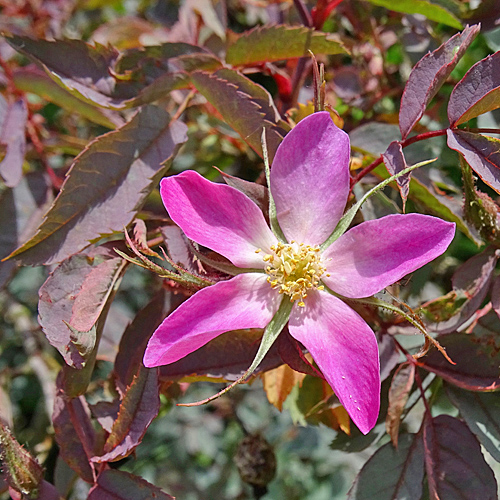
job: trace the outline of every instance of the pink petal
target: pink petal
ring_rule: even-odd
[[[154,333],[147,346],[144,358],[144,366],[151,367],[173,363],[201,347],[222,333],[232,330],[251,328],[265,328],[278,309],[281,297],[267,282],[265,274],[253,273],[244,273],[236,276],[228,281],[222,281],[199,291],[180,306],[166,318]]]
[[[346,204],[349,187],[349,170],[350,148],[348,135],[335,126],[328,112],[319,112],[304,118],[287,135],[277,150],[271,169],[271,191],[276,205],[278,221],[284,234],[288,241],[294,240],[311,245],[318,245],[324,242],[333,231],[342,215]]]
[[[194,171],[187,171],[177,175],[162,179],[160,186],[161,197],[171,218],[184,232],[188,238],[225,256],[236,266],[248,268],[264,268],[263,255],[270,252],[269,247],[277,241],[269,228],[261,211],[249,198],[239,191],[227,185],[210,182]],[[257,248],[263,249],[264,253],[255,254]]]
[[[359,315],[339,299],[325,292],[314,290],[308,294],[305,307],[294,306],[289,322],[289,333],[304,345],[309,351],[328,382],[358,428],[365,434],[369,432],[375,424],[378,416],[380,403],[380,373],[378,347],[374,333]]]
[[[367,221],[349,230],[324,251],[323,262],[326,266],[330,277],[323,275],[322,280],[333,291],[350,298],[368,297],[379,291],[429,262],[446,251],[454,236],[456,225],[434,217],[418,214],[394,214],[375,220]]]

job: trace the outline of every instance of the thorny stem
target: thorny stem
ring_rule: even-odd
[[[412,137],[400,142],[402,149],[414,143],[429,139],[435,137],[446,135],[448,129],[441,129],[441,130],[426,132]],[[350,181],[351,189],[352,191],[353,186],[357,183],[365,176],[374,170],[379,165],[384,162],[381,154],[379,157],[366,167]],[[465,128],[456,130],[462,130],[474,133],[489,133],[500,134],[500,129],[482,128]]]

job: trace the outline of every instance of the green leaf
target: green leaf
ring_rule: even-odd
[[[227,63],[235,66],[240,65],[248,65],[265,62],[308,56],[310,50],[315,54],[347,54],[348,52],[340,42],[334,39],[331,35],[304,27],[274,26],[263,26],[247,31],[228,47],[226,58]]]
[[[424,471],[424,455],[421,434],[404,434],[400,436],[398,447],[396,448],[390,443],[385,444],[368,460],[361,470],[347,496],[347,500],[392,500],[396,499],[415,500],[420,500],[422,493],[422,486]]]
[[[144,107],[123,127],[100,137],[91,143],[75,160],[57,198],[34,236],[27,242],[12,253],[9,257],[19,257],[24,264],[35,265],[58,262],[86,247],[89,243],[114,232],[121,232],[133,219],[149,194],[168,169],[181,144],[185,142],[187,127],[179,121],[171,122],[168,114],[158,107]]]
[[[452,403],[459,409],[461,417],[463,418],[471,430],[494,459],[500,462],[500,396],[496,393],[479,393],[462,390],[450,385],[446,384],[446,391]]]
[[[261,143],[262,129],[267,128],[266,138],[271,163],[275,153],[285,134],[289,129],[288,125],[281,119],[269,93],[262,87],[254,83],[246,77],[236,71],[228,69],[222,69],[212,74],[200,71],[194,72],[191,76],[192,81],[198,90],[219,112],[227,124],[231,127],[262,157],[263,153]]]
[[[384,7],[390,10],[407,14],[420,14],[435,22],[442,23],[458,29],[463,29],[462,23],[450,12],[444,8],[438,5],[436,5],[426,0],[399,0],[396,2],[392,0],[367,0],[371,3],[378,6]]]

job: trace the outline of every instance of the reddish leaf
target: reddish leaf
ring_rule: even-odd
[[[423,360],[420,366],[427,370],[437,374],[450,383],[464,389],[481,392],[500,389],[500,375],[498,369],[500,362],[500,352],[488,342],[483,343],[479,337],[472,334],[454,333],[437,338],[441,345],[445,348],[448,355],[456,364],[451,365],[437,349],[432,349]]]
[[[179,264],[184,269],[193,274],[200,274],[201,268],[200,269],[201,264],[197,257],[196,258],[193,252],[192,244],[188,239],[180,228],[175,225],[171,225],[167,226],[162,226],[160,230],[166,245],[168,255],[174,263]]]
[[[484,459],[478,441],[465,424],[457,419],[446,415],[441,415],[434,418],[427,417],[424,426],[424,437],[425,461],[430,495],[431,499],[448,500],[454,500],[458,497],[465,500],[476,500],[480,498],[486,500],[497,500],[497,485],[493,472]]]
[[[396,141],[393,141],[382,155],[384,163],[391,176],[396,174],[408,167],[402,149],[400,142]],[[406,203],[407,197],[408,197],[411,174],[406,174],[396,180],[400,191],[403,202],[403,210]]]
[[[90,241],[123,229],[132,221],[148,195],[168,168],[179,147],[186,139],[187,126],[177,121],[171,122],[169,115],[158,107],[144,107],[122,128],[99,137],[75,159],[59,194],[37,232],[29,241],[12,253],[9,257],[19,256],[24,264],[36,265],[58,262],[88,246]]]
[[[264,89],[236,71],[227,69],[223,69],[211,74],[200,71],[194,72],[191,76],[193,83],[201,94],[215,107],[222,116],[225,122],[235,130],[258,154],[262,156],[261,138],[263,127],[268,131],[266,137],[270,160],[274,157],[275,152],[288,128],[287,124],[282,121],[273,103],[271,96]]]
[[[106,432],[110,433],[112,432],[112,428],[116,419],[117,418],[120,406],[120,401],[117,397],[114,401],[100,401],[93,405],[89,405],[91,413],[97,420],[101,426]]]
[[[95,485],[90,491],[88,496],[88,500],[149,500],[153,499],[158,500],[175,500],[175,499],[141,478],[133,475],[129,473],[117,470],[107,469],[100,474]]]
[[[393,500],[397,499],[414,500],[420,500],[422,493],[422,486],[424,471],[424,454],[421,434],[404,434],[400,436],[398,448],[394,448],[391,442],[381,447],[364,465],[347,495],[347,500]]]
[[[480,176],[482,180],[496,191],[500,193],[500,142],[498,139],[456,129],[456,130],[447,129],[447,143],[450,148],[462,154],[465,159],[472,169]]]
[[[286,326],[285,329],[279,336],[277,340],[278,351],[282,361],[292,368],[294,370],[301,373],[325,379],[324,378],[323,374],[307,359],[299,342],[290,335]]]
[[[316,54],[344,54],[348,52],[341,43],[327,34],[304,27],[278,26],[264,26],[255,28],[240,35],[237,40],[228,47],[226,57],[227,63],[233,65],[246,65],[309,56],[309,50]]]
[[[423,306],[429,318],[433,316],[432,310],[436,309],[436,314],[443,314],[443,311],[452,310],[454,315],[448,320],[428,325],[429,329],[438,333],[443,334],[454,332],[469,320],[478,310],[485,298],[490,286],[499,255],[493,247],[487,247],[484,251],[474,256],[461,265],[454,273],[452,280],[454,296],[446,295],[444,301],[439,299]],[[435,302],[437,307],[432,307]]]
[[[115,81],[110,70],[119,54],[115,49],[98,44],[94,47],[80,40],[59,40],[55,41],[39,40],[14,35],[5,39],[16,49],[42,65],[49,75],[64,86],[74,95],[88,102],[95,103],[105,106],[109,103],[109,98],[115,91]]]
[[[102,109],[93,104],[84,101],[76,97],[49,77],[45,71],[33,64],[28,66],[15,69],[13,76],[13,80],[16,87],[20,90],[38,95],[45,100],[51,102],[72,113],[76,113],[86,118],[92,122],[99,124],[110,129],[114,129],[118,126],[123,125],[124,121],[122,117],[116,112],[108,109]]]
[[[96,438],[94,430],[89,417],[89,413],[86,401],[82,396],[78,398],[71,399],[66,396],[61,385],[62,377],[58,376],[58,386],[54,404],[54,410],[52,418],[55,432],[55,437],[60,449],[60,453],[65,462],[77,473],[79,477],[90,483],[94,482],[93,470],[89,459],[95,454],[95,446]]]
[[[400,361],[401,355],[394,342],[392,336],[383,331],[376,335],[379,345],[380,367],[380,372],[381,381],[385,380]]]
[[[100,247],[95,250],[87,253],[74,255],[59,265],[51,274],[39,291],[39,322],[50,343],[59,350],[68,365],[78,368],[82,368],[94,348],[96,339],[95,325],[117,281],[122,274],[125,266],[124,261],[113,252],[105,247]]]
[[[9,486],[18,492],[29,498],[36,497],[43,479],[43,471],[37,460],[16,440],[6,425],[0,419],[0,457],[3,463],[3,468],[7,475],[7,479]]]
[[[448,116],[451,127],[455,127],[471,119],[500,107],[500,52],[496,52],[475,64],[455,87],[451,94],[448,105]]]
[[[398,438],[401,416],[413,385],[415,372],[415,365],[406,363],[399,366],[394,375],[391,384],[389,392],[389,405],[386,420],[386,429],[391,438],[393,444],[397,449],[398,445]]]
[[[41,221],[52,200],[52,194],[46,176],[40,173],[30,173],[22,178],[19,184],[13,189],[6,189],[0,193],[0,235],[0,260],[8,255],[31,235]],[[0,262],[0,289],[7,281],[11,273],[16,266],[14,261]]]
[[[160,402],[159,395],[158,370],[140,367],[139,371],[126,391],[120,406],[117,418],[114,423],[112,430],[104,446],[104,455],[93,457],[91,461],[99,463],[117,461],[131,454],[140,443],[149,425],[158,414]]]
[[[467,26],[461,33],[456,34],[434,51],[427,54],[415,65],[411,72],[402,97],[399,118],[399,124],[403,140],[405,139],[422,116],[431,100],[448,77],[480,29],[480,25],[471,26]]]
[[[219,379],[230,381],[237,380],[250,366],[256,355],[262,336],[262,330],[255,329],[251,330],[241,330],[224,333],[204,346],[174,363],[160,367],[160,378],[164,380],[173,380],[185,377],[197,377]],[[279,366],[282,362],[276,341],[262,362],[254,373],[256,374]],[[229,357],[227,353],[232,353]]]
[[[498,276],[494,279],[491,292],[491,302],[493,310],[495,311],[499,318],[500,318],[500,276]]]
[[[114,372],[120,384],[124,388],[130,385],[141,364],[145,349],[150,337],[169,312],[181,303],[183,299],[182,295],[166,294],[166,291],[163,289],[156,293],[153,299],[141,310],[137,314],[125,331],[121,339],[118,352],[115,359]]]
[[[0,163],[0,175],[3,179],[6,186],[13,187],[17,185],[21,179],[26,146],[25,128],[28,116],[28,111],[25,99],[18,99],[17,101],[9,103],[0,95],[0,144],[5,150],[5,155]]]

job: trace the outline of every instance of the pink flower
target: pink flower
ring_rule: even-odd
[[[223,255],[242,270],[240,274],[199,291],[165,319],[150,339],[143,362],[149,367],[173,363],[199,348],[222,333],[231,330],[267,327],[283,301],[293,302],[288,322],[290,334],[307,348],[328,382],[356,425],[365,434],[374,426],[379,412],[380,396],[379,354],[375,334],[360,316],[337,296],[356,298],[369,297],[434,259],[445,251],[454,236],[454,224],[421,214],[392,215],[358,224],[325,248],[321,246],[333,232],[343,214],[349,192],[349,164],[350,148],[348,135],[334,125],[328,113],[320,112],[303,119],[285,138],[276,153],[270,173],[270,191],[274,199],[278,223],[286,241],[282,241],[269,228],[260,209],[240,191],[223,184],[211,183],[192,170],[161,180],[161,195],[168,213],[190,239]]]

